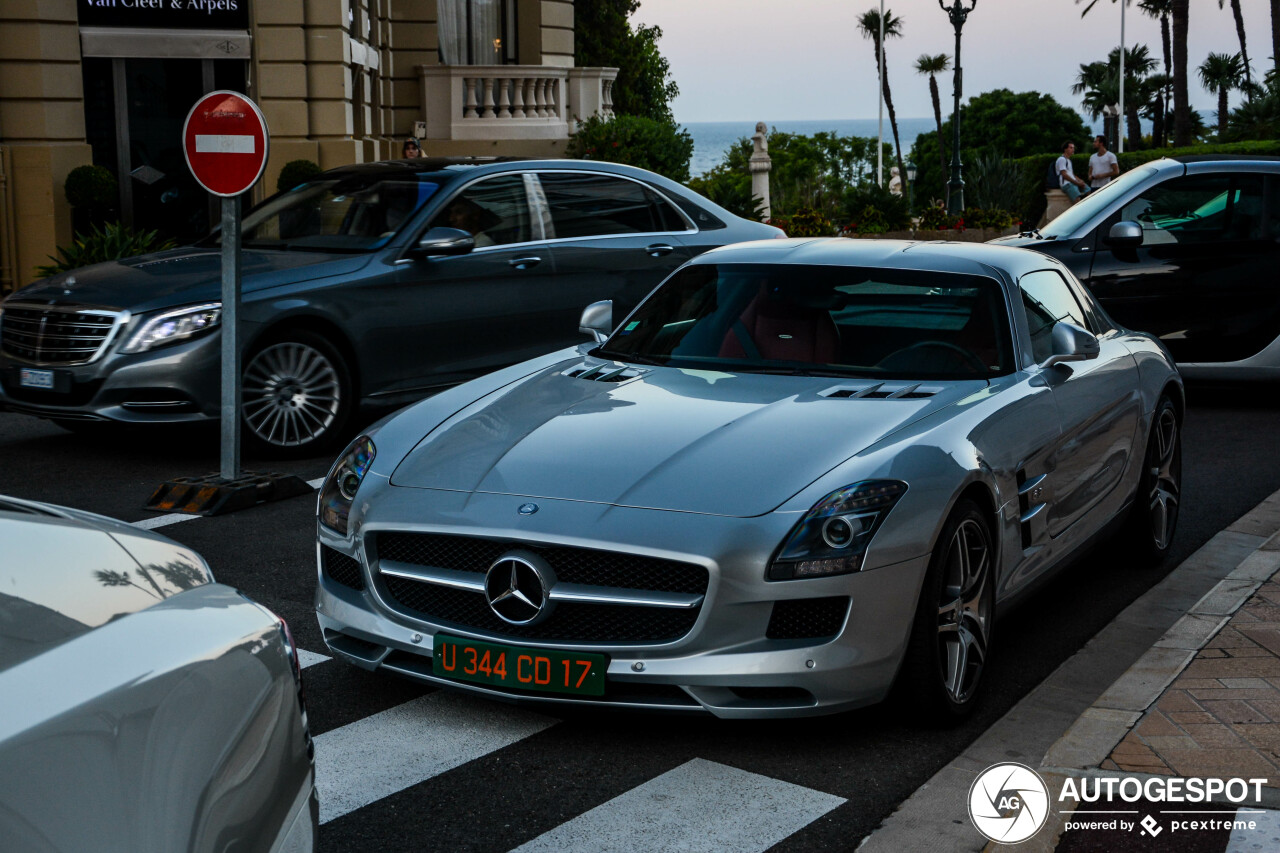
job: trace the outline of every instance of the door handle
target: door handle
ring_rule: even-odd
[[[674,251],[674,247],[670,245],[657,243],[649,245],[644,250],[653,257],[659,257],[667,255]]]
[[[537,256],[527,256],[516,258],[509,260],[509,265],[517,269],[527,269],[535,266],[541,263],[541,258]]]

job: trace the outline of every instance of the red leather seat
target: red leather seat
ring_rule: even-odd
[[[839,331],[827,310],[791,304],[769,298],[767,294],[762,293],[755,298],[724,338],[719,354],[723,358],[756,359],[824,364],[837,363],[840,353]],[[748,352],[753,345],[757,352]]]

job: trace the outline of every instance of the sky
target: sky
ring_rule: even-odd
[[[825,119],[873,118],[877,115],[876,63],[871,42],[857,33],[856,18],[879,3],[874,0],[643,0],[633,20],[662,27],[661,50],[681,91],[673,106],[677,122],[742,121],[746,123]],[[1079,109],[1080,98],[1069,92],[1081,63],[1103,60],[1120,42],[1120,6],[1103,0],[1084,18],[1075,0],[979,0],[963,29],[964,98],[999,87],[1048,93],[1064,104]],[[921,54],[954,54],[954,30],[936,0],[886,0],[885,7],[903,21],[903,38],[888,40],[885,64],[898,117],[929,117],[933,112],[926,78],[915,73],[914,62]],[[1239,47],[1229,3],[1222,11],[1215,0],[1191,0],[1189,59],[1193,72],[1189,85],[1192,107],[1216,112],[1216,96],[1201,88],[1193,70],[1211,52],[1238,53]],[[1271,57],[1269,6],[1266,0],[1242,0],[1250,62],[1255,72],[1268,69]],[[1126,44],[1144,43],[1162,64],[1159,23],[1130,5],[1125,14]],[[944,115],[950,110],[951,72],[939,77]],[[1232,106],[1241,98],[1233,93]]]

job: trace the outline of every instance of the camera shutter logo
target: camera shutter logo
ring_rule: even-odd
[[[993,842],[1005,844],[1019,843],[1032,837],[1043,827],[1048,815],[1050,801],[1047,787],[1040,775],[1027,766],[1016,763],[1000,763],[980,773],[970,788],[968,803],[969,815],[976,829]]]

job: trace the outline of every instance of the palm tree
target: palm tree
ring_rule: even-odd
[[[1211,91],[1216,91],[1218,95],[1218,128],[1219,140],[1226,137],[1228,125],[1228,91],[1240,88],[1245,81],[1243,61],[1240,54],[1222,54],[1210,53],[1207,59],[1198,67],[1198,76],[1203,86]]]
[[[1174,146],[1189,146],[1192,142],[1192,124],[1188,85],[1188,58],[1187,53],[1189,18],[1189,0],[1171,0],[1170,14],[1172,25],[1172,36],[1174,67]]]
[[[915,68],[919,74],[928,75],[931,96],[937,130],[938,146],[942,169],[941,173],[944,177],[944,182],[947,174],[948,153],[944,147],[939,89],[936,79],[937,74],[947,71],[950,67],[950,59],[948,55],[942,54],[934,56],[923,54],[916,61]],[[944,183],[944,196],[946,195]]]
[[[1138,0],[1137,6],[1147,17],[1159,20],[1161,25],[1162,48],[1165,72],[1169,82],[1160,93],[1162,103],[1159,113],[1162,117],[1169,115],[1168,97],[1173,78],[1170,22],[1173,0]],[[1159,129],[1153,125],[1153,144],[1162,147],[1165,143],[1165,123],[1162,119]],[[1083,18],[1100,0],[1076,0],[1077,4],[1085,2],[1088,4],[1080,14]],[[1134,0],[1126,0],[1126,4],[1132,4]],[[1126,91],[1129,84],[1126,74]],[[1273,0],[1274,3],[1280,3],[1280,0]],[[1126,54],[1126,66],[1129,59]]]
[[[1129,147],[1134,148],[1140,147],[1142,141],[1140,113],[1148,109],[1154,90],[1146,84],[1147,76],[1158,64],[1144,44],[1125,49],[1125,87],[1126,93],[1125,114]],[[1096,62],[1080,65],[1076,81],[1072,88],[1073,93],[1084,95],[1082,106],[1095,122],[1109,106],[1117,102],[1119,95],[1119,68],[1120,50],[1117,46],[1110,52],[1107,62]],[[1117,135],[1124,131],[1118,127]]]
[[[1241,49],[1240,54],[1244,68],[1244,79],[1248,86],[1244,91],[1251,92],[1252,81],[1246,46],[1246,36],[1241,8],[1239,0],[1230,0],[1234,20]],[[1219,0],[1219,9],[1225,8],[1227,0]]]
[[[873,41],[878,77],[883,62],[884,62],[883,89],[882,94],[889,113],[891,128],[894,139],[897,164],[899,169],[899,175],[905,176],[906,172],[903,163],[895,109],[892,101],[887,72],[887,63],[883,60],[882,53],[884,49],[880,42],[881,23],[879,10],[872,8],[858,18],[858,28],[863,35]],[[883,24],[883,31],[885,39],[902,36],[902,19],[894,15],[891,11],[886,9]]]

